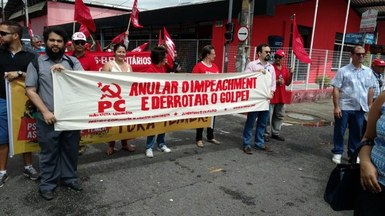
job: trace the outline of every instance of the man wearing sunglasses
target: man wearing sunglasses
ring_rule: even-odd
[[[32,50],[28,50],[21,45],[22,28],[18,23],[11,21],[5,21],[0,24],[0,44],[2,45],[2,49],[0,49],[0,187],[2,187],[8,178],[6,167],[8,158],[9,148],[7,109],[7,104],[5,88],[5,79],[12,81],[25,78],[28,64],[37,56]],[[38,180],[39,175],[32,165],[32,153],[23,153],[24,165],[24,176],[32,180]]]
[[[335,164],[340,164],[343,152],[344,152],[344,136],[346,128],[349,127],[348,154],[349,159],[359,146],[363,134],[364,120],[365,113],[369,111],[369,107],[373,101],[373,90],[375,79],[370,69],[362,64],[365,56],[365,49],[361,46],[355,46],[351,53],[351,63],[339,69],[332,81],[333,93],[334,117],[335,121],[333,139],[334,148],[332,150],[333,155],[332,160]]]
[[[269,110],[254,111],[248,113],[243,132],[243,151],[247,154],[252,154],[252,147],[257,150],[267,151],[271,151],[265,144],[264,133],[269,116]],[[244,72],[253,72],[264,73],[271,76],[271,83],[267,84],[271,86],[271,92],[267,99],[271,99],[273,96],[276,89],[276,79],[275,70],[273,66],[269,62],[271,52],[270,47],[266,44],[259,44],[257,48],[258,59],[247,64]],[[254,143],[252,143],[252,134],[255,122],[256,122],[256,130],[255,134]]]
[[[87,71],[92,70],[96,70],[96,68],[93,68],[93,65],[95,65],[95,62],[93,58],[87,54],[86,49],[86,37],[84,33],[80,32],[75,32],[72,36],[72,45],[74,49],[73,56],[77,58],[81,64],[84,70]]]
[[[284,64],[283,66],[283,59],[285,56],[285,52],[282,50],[277,50],[274,55],[274,61],[273,66],[275,70],[276,76],[276,90],[273,97],[270,101],[270,117],[267,124],[265,132],[265,137],[269,137],[271,133],[271,138],[281,141],[285,141],[285,138],[280,135],[281,128],[284,118],[285,112],[284,105],[291,102],[291,92],[286,91],[286,86],[290,85],[292,81],[292,76],[293,74],[291,70],[290,72]]]
[[[75,32],[72,36],[72,45],[74,50],[73,55],[73,56],[77,58],[81,64],[84,70],[87,71],[93,70],[92,67],[95,63],[94,59],[86,53],[86,37],[84,33],[80,32]],[[81,155],[86,151],[87,147],[88,146],[84,145],[79,144],[79,148],[78,152],[80,156]]]

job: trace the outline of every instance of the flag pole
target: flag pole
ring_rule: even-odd
[[[344,28],[343,36],[342,41],[340,55],[338,67],[339,69],[341,66],[342,57],[343,49],[345,41],[346,30],[349,13],[350,5],[351,0],[348,0],[348,2],[346,14]]]
[[[75,27],[76,21],[74,21],[73,24],[73,33],[72,34],[76,33],[75,32]]]
[[[293,70],[293,74],[295,70],[295,57],[293,49],[291,49],[291,58],[290,69]],[[291,29],[291,34],[292,38],[294,37],[293,32],[293,24],[292,22]],[[291,16],[291,20],[293,20],[296,14],[294,14]],[[290,90],[292,91],[293,89],[293,85],[294,85],[292,82]]]
[[[312,56],[313,43],[314,41],[314,36],[315,32],[316,24],[318,9],[319,0],[316,0],[315,11],[314,15],[313,24],[311,40],[309,55],[310,60]],[[306,81],[305,90],[309,89],[308,88],[310,72],[310,64],[308,64],[307,67],[307,72]]]
[[[93,38],[91,33],[90,32],[90,37],[91,37],[93,44],[92,42],[91,48],[96,44],[95,40]]]
[[[127,30],[128,32],[130,27],[131,21],[131,17],[130,17],[127,28]]]

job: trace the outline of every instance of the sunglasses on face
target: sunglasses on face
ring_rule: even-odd
[[[9,34],[13,34],[14,33],[8,32],[0,31],[0,35],[3,36],[5,36]]]
[[[80,45],[84,46],[86,42],[84,41],[80,41],[82,40],[78,41],[74,41],[74,42],[76,45]]]
[[[282,59],[282,57],[280,56],[276,56],[273,58],[278,59]]]
[[[356,56],[365,56],[365,53],[355,53]]]

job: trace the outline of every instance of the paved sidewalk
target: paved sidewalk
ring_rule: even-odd
[[[309,123],[316,123],[323,122],[327,125],[331,125],[332,122],[334,122],[333,109],[333,104],[332,99],[324,99],[326,100],[321,100],[313,102],[294,103],[286,105],[286,115],[285,122],[294,123],[304,124]],[[324,126],[323,124],[318,126]],[[313,119],[309,118],[313,117]],[[318,125],[313,125],[316,126]]]

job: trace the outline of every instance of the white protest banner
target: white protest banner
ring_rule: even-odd
[[[204,117],[263,110],[268,110],[271,79],[271,73],[237,73],[215,74],[170,74],[148,73],[113,73],[105,72],[93,73],[81,71],[64,71],[60,72],[53,72],[54,100],[54,107],[56,120],[55,130],[76,130],[149,123],[173,120]]]

